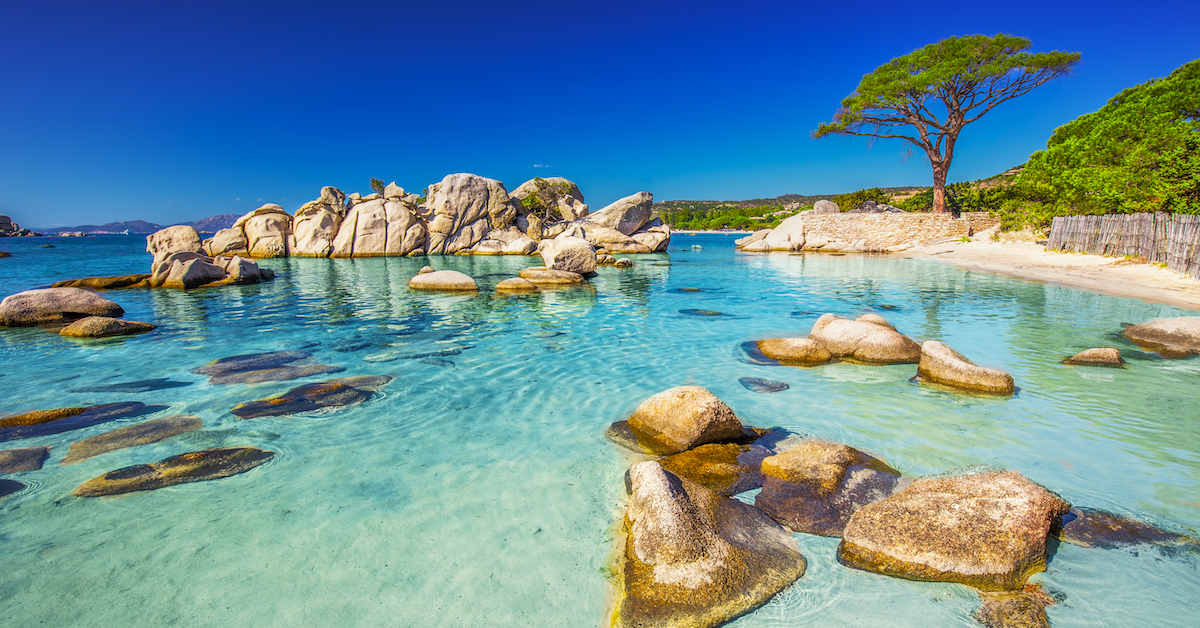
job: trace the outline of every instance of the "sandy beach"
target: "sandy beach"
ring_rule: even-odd
[[[906,257],[934,259],[972,270],[992,272],[1025,279],[1068,286],[1114,296],[1130,297],[1200,311],[1200,281],[1152,264],[1096,255],[1050,252],[1041,245],[1030,243],[1002,243],[987,241],[941,243],[911,250],[901,254]]]

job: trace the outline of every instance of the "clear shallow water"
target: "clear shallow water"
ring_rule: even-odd
[[[60,467],[69,443],[143,418],[63,434],[0,444],[0,448],[52,445],[45,469],[8,476],[31,486],[0,502],[0,601],[4,625],[259,626],[268,625],[595,626],[604,620],[612,527],[623,508],[622,474],[630,459],[602,436],[608,423],[625,417],[646,397],[673,385],[704,384],[727,402],[745,422],[843,442],[875,453],[911,476],[984,462],[1018,470],[1075,503],[1147,519],[1176,531],[1200,531],[1200,360],[1169,361],[1141,352],[1120,337],[1121,323],[1195,312],[962,270],[932,262],[871,257],[737,254],[728,236],[676,236],[670,254],[637,256],[633,270],[601,269],[593,289],[494,298],[491,286],[537,260],[517,257],[266,261],[279,275],[275,283],[201,291],[113,291],[130,318],[160,325],[152,334],[110,341],[74,341],[36,330],[0,330],[4,413],[127,400],[169,405],[157,416],[190,412],[205,420],[202,431]],[[876,311],[916,340],[939,338],[979,363],[1009,370],[1021,391],[1009,400],[966,397],[910,384],[915,366],[870,367],[842,364],[810,369],[758,366],[745,362],[738,345],[752,339],[804,334],[824,311],[848,316]],[[977,597],[964,586],[908,582],[845,569],[833,559],[837,540],[795,535],[810,565],[808,574],[762,609],[731,624],[739,628],[799,626],[972,626]],[[1039,580],[1063,601],[1047,610],[1054,626],[1187,626],[1200,589],[1196,557],[1148,550],[1089,550],[1063,544]],[[228,412],[237,403],[276,394],[306,381],[213,387],[189,369],[231,354],[301,348],[350,375],[387,374],[397,378],[376,398],[358,407],[287,417],[239,421]],[[16,257],[1,260],[0,295],[66,278],[144,271],[150,262],[141,237],[10,239],[0,243]],[[107,471],[196,449],[250,444],[279,453],[270,463],[233,478],[103,499],[71,498],[77,484]],[[410,293],[406,279],[429,262],[476,276],[483,290],[473,297]],[[1132,366],[1124,370],[1067,368],[1056,361],[1085,348],[1120,346]],[[71,392],[108,383],[168,377],[190,386],[136,394]],[[748,376],[787,382],[792,388],[777,394],[751,393],[736,380]],[[683,310],[713,310],[726,316],[696,316]]]

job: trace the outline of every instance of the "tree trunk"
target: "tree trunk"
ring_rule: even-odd
[[[947,211],[945,199],[945,195],[946,169],[943,163],[934,162],[932,166],[933,170],[933,180],[934,184],[932,212],[939,213],[944,213]]]

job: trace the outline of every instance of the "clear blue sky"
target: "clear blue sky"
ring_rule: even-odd
[[[353,4],[289,2],[64,2],[41,0],[0,3],[0,211],[25,226],[44,227],[140,219],[167,224],[223,213],[243,213],[271,200],[293,211],[327,185],[363,192],[372,176],[418,191],[452,172],[470,172],[502,180],[511,189],[533,176],[565,176],[577,182],[593,208],[642,189],[661,199],[729,199],[842,192],[872,186],[928,185],[931,177],[923,156],[905,157],[905,143],[851,138],[809,139],[816,124],[828,120],[864,74],[890,59],[948,36],[1004,32],[1031,38],[1034,51],[1080,51],[1084,57],[1075,75],[1001,106],[962,132],[950,180],[985,178],[1026,160],[1059,125],[1103,105],[1115,93],[1200,57],[1198,2],[1050,3],[704,2],[357,2]]]

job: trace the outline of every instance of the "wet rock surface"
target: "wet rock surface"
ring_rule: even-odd
[[[1003,592],[981,592],[981,606],[973,616],[978,622],[987,628],[1049,628],[1050,624],[1045,611],[1047,603],[1039,596],[1024,592],[1017,593]]]
[[[56,434],[86,427],[115,419],[143,415],[161,410],[165,406],[149,406],[140,402],[122,402],[85,407],[62,408],[28,413],[21,415],[0,419],[0,441],[14,440]]]
[[[587,283],[586,279],[581,274],[570,271],[549,269],[542,267],[534,267],[521,270],[519,274],[521,278],[536,285],[562,285],[566,286],[577,285],[583,285]]]
[[[154,330],[158,326],[148,323],[124,320],[110,317],[90,316],[75,321],[68,325],[59,332],[62,336],[82,338],[100,338],[143,333]]]
[[[86,387],[74,388],[69,392],[78,393],[140,393],[189,386],[192,382],[173,381],[168,378],[141,380]]]
[[[75,464],[92,457],[108,452],[160,441],[188,432],[202,428],[201,418],[189,415],[177,415],[148,421],[138,424],[124,427],[70,444],[69,452],[59,464],[64,465]]]
[[[50,447],[38,447],[0,451],[0,473],[8,474],[41,469],[50,452]]]
[[[191,452],[165,459],[156,463],[136,465],[110,472],[92,479],[79,486],[73,494],[79,497],[95,497],[158,489],[179,484],[211,480],[228,477],[245,472],[266,462],[274,456],[274,452],[248,447],[239,447]]]
[[[1168,319],[1156,319],[1145,323],[1125,326],[1124,335],[1140,347],[1147,350],[1157,352],[1168,358],[1177,358],[1188,357],[1200,353],[1200,317],[1180,317]]]
[[[787,383],[762,378],[750,377],[743,377],[738,379],[739,383],[744,387],[749,390],[760,393],[777,393],[791,388]]]
[[[319,364],[294,364],[311,357],[311,353],[300,351],[282,351],[240,355],[219,359],[192,370],[193,373],[208,376],[210,383],[214,385],[245,384],[291,380],[318,374],[343,371],[341,367]]]
[[[1062,361],[1065,364],[1079,366],[1092,366],[1116,368],[1121,368],[1127,365],[1125,361],[1122,357],[1119,350],[1115,348],[1092,348],[1079,353]]]
[[[668,456],[659,461],[663,468],[676,475],[724,495],[732,495],[761,487],[763,479],[760,469],[762,460],[771,455],[771,451],[763,446],[728,443],[703,445],[690,450]]]
[[[757,342],[757,348],[764,355],[785,365],[797,365],[802,366],[822,364],[830,361],[833,357],[830,351],[817,341],[806,338],[780,338],[776,339],[766,339]]]
[[[1126,547],[1147,545],[1160,546],[1178,546],[1189,545],[1200,549],[1200,538],[1193,537],[1164,530],[1152,524],[1105,511],[1076,507],[1061,517],[1061,525],[1052,531],[1057,538],[1076,545],[1106,549],[1114,549]]]
[[[295,388],[279,396],[240,404],[233,409],[232,413],[242,419],[250,419],[268,416],[280,416],[315,410],[320,408],[346,406],[360,403],[372,397],[381,388],[391,381],[391,376],[357,376],[303,385]]]
[[[102,290],[135,287],[149,287],[150,274],[131,274],[131,275],[107,277],[89,277],[78,279],[60,281],[52,284],[52,288],[70,287],[98,289]]]
[[[7,297],[0,301],[0,325],[13,326],[31,326],[49,324],[65,323],[87,316],[99,316],[118,317],[124,315],[124,310],[117,304],[91,291],[80,288],[64,287],[31,290],[18,293]]]
[[[889,497],[903,486],[900,473],[879,459],[846,445],[808,441],[782,453],[767,458],[762,462],[763,489],[756,498],[755,505],[777,521],[795,531],[824,536],[840,536],[853,513],[863,506]]]
[[[933,476],[915,480],[905,489],[888,498],[859,508],[846,525],[838,552],[839,561],[849,566],[892,576],[916,580],[957,582],[985,590],[1020,590],[1029,575],[1045,569],[1046,541],[1053,523],[1071,507],[1057,495],[1013,471],[969,469],[954,475]]]
[[[683,386],[669,389],[646,399],[628,419],[628,426],[641,448],[651,453],[662,454],[676,453],[704,444],[736,441],[744,437],[743,425],[735,414],[726,404],[705,388],[697,386]]]
[[[625,545],[617,569],[620,582],[611,625],[623,628],[642,627],[715,627],[760,606],[805,573],[806,563],[789,533],[757,509],[683,479],[663,469],[656,461],[639,463],[631,469],[631,499],[624,522]]]
[[[26,485],[20,482],[0,478],[0,500],[18,492],[26,487]]]
[[[931,340],[921,344],[921,355],[918,367],[918,376],[921,380],[965,390],[990,394],[1011,395],[1016,391],[1012,377],[1003,371],[978,366],[959,353],[940,342]]]
[[[461,272],[449,270],[444,270],[418,274],[411,278],[408,285],[412,289],[438,291],[461,291],[466,292],[479,290],[476,282],[469,276]]]

